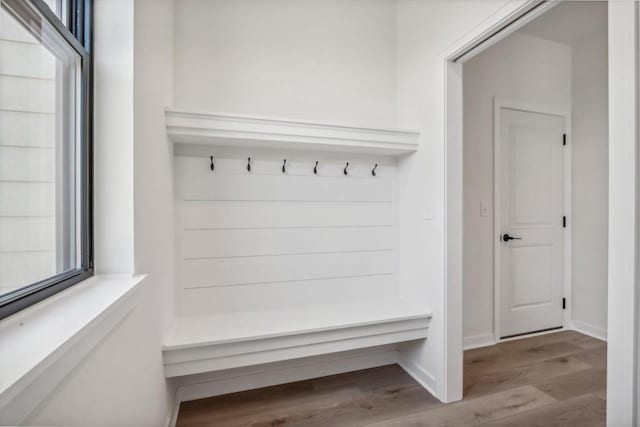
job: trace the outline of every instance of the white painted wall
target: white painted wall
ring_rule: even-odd
[[[574,327],[578,329],[605,338],[607,329],[608,195],[608,100],[607,39],[606,28],[597,34],[572,45],[572,106],[573,133],[572,140],[573,180],[572,244],[573,252],[572,279],[573,285],[571,302]]]
[[[438,398],[449,401],[461,398],[462,372],[462,359],[446,359],[445,347],[454,348],[463,344],[446,338],[444,318],[450,319],[449,326],[453,331],[461,326],[455,312],[450,312],[445,306],[446,297],[454,302],[452,306],[461,306],[462,298],[453,282],[446,289],[445,253],[448,249],[444,238],[448,220],[445,216],[445,134],[444,123],[445,69],[444,56],[448,48],[502,8],[508,5],[509,1],[433,1],[399,0],[397,12],[397,94],[398,127],[420,129],[421,141],[418,152],[400,163],[395,195],[398,199],[399,249],[399,266],[398,279],[401,292],[415,303],[432,308],[434,312],[427,343],[404,347],[401,357],[403,366],[424,384],[433,389]],[[450,382],[445,382],[445,372],[451,373]]]
[[[174,313],[174,281],[175,274],[174,255],[173,150],[167,136],[165,124],[165,108],[173,103],[173,80],[174,0],[135,0],[134,111],[135,116],[134,129],[135,145],[134,149],[135,273],[149,274],[157,291],[157,298],[154,303],[157,307],[158,314],[167,328]],[[159,34],[158,28],[164,29]]]
[[[493,101],[495,97],[550,107],[557,110],[571,111],[571,46],[515,32],[464,64],[464,251],[463,255],[464,307],[463,313],[465,346],[489,343],[493,341],[494,322],[494,241],[499,231],[494,232]],[[487,216],[481,216],[481,203],[489,207]]]
[[[283,117],[324,121],[354,123],[384,127],[395,123],[395,1],[337,0],[279,0],[266,2],[258,0],[180,0],[176,2],[175,79],[175,105],[191,109]]]
[[[94,219],[96,224],[94,235],[95,269],[97,274],[132,273],[134,264],[133,208],[134,204],[133,177],[133,79],[133,59],[134,55],[133,34],[133,0],[99,0],[95,4],[94,67]]]

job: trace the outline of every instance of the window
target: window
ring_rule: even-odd
[[[6,317],[88,277],[93,273],[92,249],[91,96],[91,0],[0,0],[0,318]]]

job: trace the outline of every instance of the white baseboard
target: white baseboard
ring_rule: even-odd
[[[607,341],[607,330],[603,328],[591,325],[581,321],[573,320],[572,323],[572,329],[576,331],[600,340]]]
[[[398,363],[406,372],[424,388],[435,397],[438,397],[435,391],[436,387],[436,383],[435,378],[421,367],[417,365],[411,361],[407,360],[400,360]]]
[[[393,345],[378,347],[304,358],[255,366],[181,377],[176,378],[178,382],[177,394],[177,401],[181,402],[281,384],[364,369],[398,363],[398,353]]]
[[[495,339],[493,333],[485,334],[463,337],[463,349],[467,350],[489,346],[496,344]]]

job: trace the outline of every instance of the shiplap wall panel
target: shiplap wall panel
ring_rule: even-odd
[[[184,284],[186,288],[218,286],[231,286],[255,284],[266,284],[276,282],[310,280],[319,280],[328,278],[341,277],[367,276],[393,273],[392,253],[388,250],[382,251],[354,252],[342,252],[322,254],[307,254],[268,256],[256,256],[184,260]]]
[[[371,175],[372,164],[351,160],[347,177],[343,172],[346,163],[324,161],[318,175],[313,174],[313,161],[288,158],[285,175],[281,171],[283,160],[252,158],[250,172],[246,171],[247,159],[215,158],[215,171],[210,171],[210,158],[177,156],[175,160],[177,245],[179,292],[179,315],[202,315],[210,313],[270,309],[293,305],[334,303],[349,300],[384,298],[392,296],[394,285],[394,229],[393,182],[395,167],[388,165],[380,166],[375,177]]]
[[[393,284],[391,275],[369,276],[328,279],[320,281],[303,281],[274,283],[264,286],[238,286],[216,287],[189,289],[181,293],[179,306],[183,307],[184,313],[193,316],[197,316],[215,313],[227,313],[236,311],[240,308],[245,311],[256,311],[273,309],[277,298],[277,307],[296,307],[311,304],[326,304],[356,302],[365,299],[387,299],[395,296]]]
[[[391,183],[387,180],[376,182],[356,178],[299,176],[294,179],[290,176],[282,175],[265,175],[249,174],[223,175],[212,181],[208,176],[200,176],[194,173],[194,178],[186,181],[190,184],[181,188],[184,199],[197,201],[206,200],[279,200],[283,201],[292,200],[302,201],[375,202],[389,201]]]
[[[282,255],[302,253],[316,253],[377,250],[392,250],[392,227],[374,227],[346,228],[338,227],[336,228],[299,228],[277,229],[201,230],[185,230],[183,244],[183,258],[188,259],[266,255]]]
[[[0,111],[0,146],[39,147],[49,147],[51,148],[55,146],[55,115],[25,112]]]
[[[391,226],[393,222],[393,211],[391,202],[370,203],[362,202],[347,202],[303,203],[291,201],[264,201],[260,202],[242,201],[232,202],[182,202],[180,209],[183,229],[262,228],[341,227],[355,226],[371,227],[376,226]]]

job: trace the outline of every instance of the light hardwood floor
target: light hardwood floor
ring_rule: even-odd
[[[606,343],[572,331],[563,331],[550,334],[502,343],[495,346],[466,351],[464,357],[464,400],[451,404],[442,404],[422,388],[397,365],[382,367],[182,403],[177,422],[177,427],[216,426],[461,426],[471,425],[494,426],[605,426]]]

